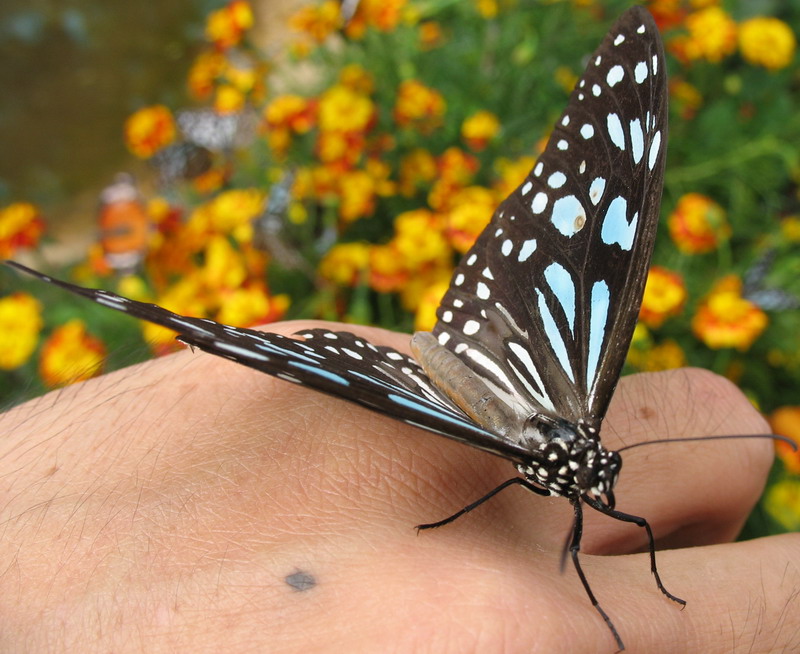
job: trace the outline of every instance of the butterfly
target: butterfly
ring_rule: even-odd
[[[500,205],[486,228],[457,266],[437,314],[435,329],[412,336],[412,357],[344,331],[306,329],[291,337],[222,325],[210,320],[186,317],[104,291],[78,287],[9,262],[13,266],[105,306],[175,330],[181,342],[285,380],[316,389],[509,460],[520,473],[452,517],[419,528],[441,527],[514,484],[543,496],[564,496],[574,508],[574,523],[564,558],[568,553],[591,602],[607,625],[621,651],[625,646],[614,624],[595,598],[579,560],[584,506],[647,530],[652,572],[661,592],[682,606],[685,602],[665,590],[657,571],[653,535],[646,519],[615,510],[614,489],[622,465],[621,455],[602,446],[599,432],[615,388],[636,323],[658,223],[666,153],[668,108],[664,49],[656,26],[647,10],[635,6],[621,16],[593,55],[553,130],[546,148],[523,183]]]

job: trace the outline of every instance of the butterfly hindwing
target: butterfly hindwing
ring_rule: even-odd
[[[440,307],[434,334],[442,345],[456,353],[523,417],[538,413],[598,427],[613,393],[636,321],[658,221],[667,136],[666,76],[663,48],[655,24],[647,11],[636,7],[623,16],[590,59],[585,75],[580,79],[539,160],[523,184],[498,208],[491,222],[462,260]]]

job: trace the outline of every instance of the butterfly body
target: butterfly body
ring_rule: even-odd
[[[420,528],[443,526],[505,488],[519,484],[537,494],[565,496],[571,504],[576,518],[567,550],[589,598],[612,633],[620,650],[625,648],[613,624],[596,599],[579,563],[583,505],[646,530],[650,545],[651,569],[659,589],[671,600],[685,603],[666,591],[656,571],[653,533],[645,519],[616,511],[613,490],[622,465],[621,456],[600,444],[600,428],[615,388],[636,323],[658,222],[667,139],[667,96],[663,44],[648,11],[634,6],[619,19],[591,58],[541,156],[524,182],[500,205],[490,223],[458,265],[437,314],[438,321],[431,333],[417,333],[412,341],[413,358],[392,348],[377,346],[349,332],[314,329],[300,331],[295,338],[227,326],[212,321],[174,314],[163,308],[59,281],[9,261],[12,266],[111,308],[178,331],[181,342],[293,383],[305,385],[509,460],[521,473],[449,518]]]

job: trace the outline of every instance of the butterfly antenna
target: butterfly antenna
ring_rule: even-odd
[[[666,443],[689,442],[720,440],[749,439],[765,439],[781,441],[792,447],[793,451],[798,451],[798,445],[793,439],[777,434],[751,434],[747,435],[725,435],[677,438],[673,439],[661,439],[642,442],[622,447],[615,451],[620,452],[647,445],[652,445]]]

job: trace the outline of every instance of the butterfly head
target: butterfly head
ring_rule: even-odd
[[[613,492],[622,464],[621,456],[616,452],[604,449],[595,432],[582,426],[560,421],[544,428],[539,424],[539,432],[544,438],[533,453],[531,464],[518,466],[519,471],[532,481],[550,490],[552,494],[577,499],[587,493],[601,500],[610,508],[614,508],[615,500]]]

